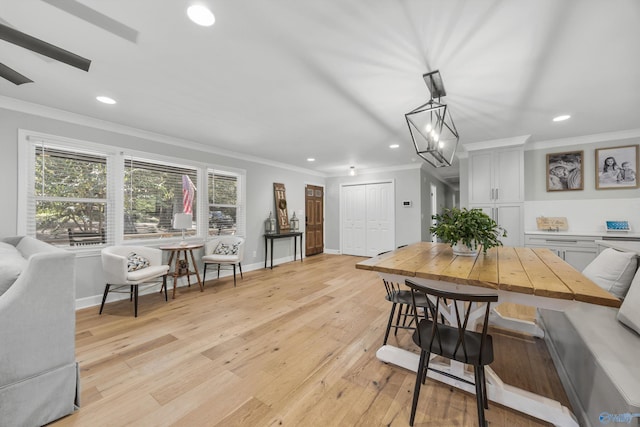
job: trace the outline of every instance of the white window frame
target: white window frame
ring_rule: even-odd
[[[236,235],[246,236],[246,170],[203,163],[135,150],[128,150],[115,146],[101,144],[27,130],[18,129],[18,184],[17,231],[19,235],[27,235],[35,237],[35,226],[30,230],[30,221],[35,220],[35,202],[34,185],[35,163],[35,146],[43,143],[62,150],[75,150],[92,154],[105,155],[107,160],[107,245],[134,244],[142,244],[152,246],[177,242],[181,240],[180,236],[158,239],[124,239],[124,184],[125,158],[131,158],[197,170],[197,183],[193,183],[201,190],[196,192],[197,204],[197,231],[194,239],[209,240],[208,215],[209,210],[208,189],[208,175],[210,171],[219,174],[232,175],[238,177],[238,199],[236,225]],[[67,247],[75,252],[93,254],[99,252],[101,245],[95,247]]]
[[[221,207],[236,207],[236,235],[243,237],[246,237],[246,192],[244,188],[246,180],[246,171],[239,169],[221,167],[210,167],[206,169],[205,173],[207,185],[207,191],[205,195],[205,203],[203,206],[205,212],[200,217],[205,219],[205,232],[208,236],[209,230],[208,216],[210,207],[216,206]],[[209,182],[208,178],[210,173],[221,175],[233,176],[237,178],[237,194],[238,198],[235,205],[209,203],[208,196],[208,189]]]

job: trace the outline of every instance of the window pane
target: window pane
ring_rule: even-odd
[[[106,162],[106,157],[52,149],[47,147],[37,146],[36,151],[35,192],[36,197],[62,197],[79,199],[84,198],[97,198],[102,199],[106,198],[107,179]]]
[[[210,173],[209,175],[212,185],[210,185],[209,198],[210,203],[221,205],[237,205],[237,177]]]
[[[193,229],[187,231],[187,235],[195,235],[196,214],[197,210],[195,186],[197,170],[139,160],[128,159],[125,161],[124,228],[125,238],[156,238],[181,235],[183,230],[176,230],[172,228],[172,220],[175,213],[193,213]]]
[[[209,211],[209,236],[215,235],[234,234],[236,233],[237,210],[235,207],[222,207],[210,206]]]
[[[106,223],[106,202],[60,202],[36,201],[36,237],[40,240],[53,244],[64,245],[72,243],[69,238],[70,233],[88,244],[98,244],[105,243]]]

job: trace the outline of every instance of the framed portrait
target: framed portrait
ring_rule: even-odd
[[[639,162],[638,144],[634,145],[597,149],[595,151],[596,175],[596,189],[611,189],[638,188],[637,169]]]
[[[564,191],[583,190],[583,151],[570,151],[572,152],[552,153],[548,153],[546,160],[547,192],[558,191]]]

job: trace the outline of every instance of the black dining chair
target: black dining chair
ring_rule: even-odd
[[[405,279],[405,283],[411,290],[413,310],[418,308],[417,302],[427,297],[429,315],[420,320],[416,317],[417,327],[413,335],[413,342],[421,348],[410,418],[410,426],[413,426],[421,385],[425,384],[431,353],[466,364],[473,365],[479,426],[487,427],[484,410],[488,408],[485,373],[484,367],[492,362],[494,358],[492,336],[487,334],[491,302],[498,302],[498,296],[494,294],[465,294],[434,289]],[[468,330],[470,314],[484,303],[484,317],[478,320],[482,331]],[[453,316],[450,323],[446,323],[444,315],[438,316],[441,307],[448,306],[450,303],[452,308],[451,312]],[[468,380],[446,373],[446,374],[469,384]]]
[[[397,336],[398,329],[415,330],[416,318],[412,301],[412,295],[410,289],[401,289],[400,284],[384,279],[383,282],[386,293],[386,300],[392,303],[384,338],[383,345],[386,345],[391,328],[394,328],[394,335]],[[417,314],[418,318],[423,318],[427,310],[428,305],[425,297],[416,295],[416,306],[421,307]],[[394,323],[394,316],[396,317]]]

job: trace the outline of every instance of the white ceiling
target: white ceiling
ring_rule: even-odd
[[[190,0],[2,0],[0,22],[92,60],[87,73],[0,40],[0,61],[35,81],[19,86],[0,80],[0,95],[40,104],[215,147],[290,164],[329,175],[344,175],[352,164],[359,169],[397,167],[417,162],[403,115],[429,99],[422,74],[439,68],[448,95],[442,100],[449,105],[463,144],[528,135],[534,142],[640,128],[640,0],[406,0],[203,0],[217,16],[214,27],[198,27],[185,16]],[[111,106],[95,102],[96,95],[111,95],[119,104]],[[558,114],[572,114],[572,120],[555,124],[550,120]],[[442,176],[456,175],[456,168],[442,168]],[[399,149],[389,149],[391,143],[401,144]]]

